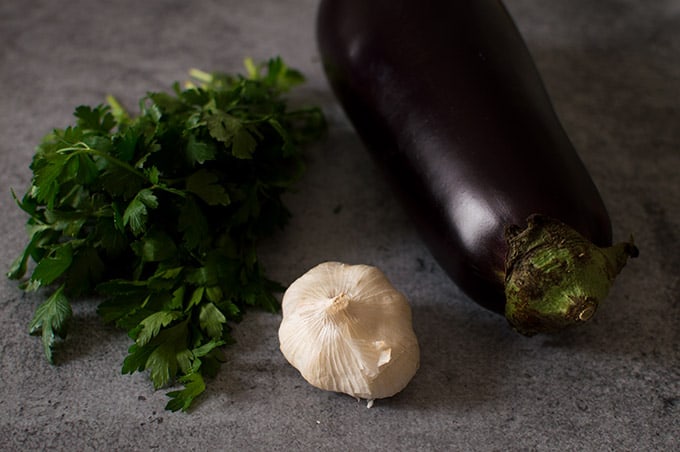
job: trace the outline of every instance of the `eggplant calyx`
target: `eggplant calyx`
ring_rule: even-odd
[[[638,251],[632,241],[618,243],[610,247],[600,248],[567,225],[550,217],[536,214],[529,217],[525,229],[514,226],[505,229],[509,250],[506,261],[505,293],[506,297],[505,315],[512,327],[520,333],[529,336],[539,333],[552,333],[573,325],[588,321],[593,317],[601,301],[606,297],[615,278],[625,265],[629,257],[637,257]]]

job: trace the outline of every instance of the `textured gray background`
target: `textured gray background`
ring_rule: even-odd
[[[152,450],[671,450],[680,433],[680,205],[680,123],[680,0],[511,0],[507,2],[534,55],[563,122],[596,181],[611,212],[617,239],[633,233],[642,253],[624,271],[593,323],[561,335],[523,338],[509,330],[504,321],[469,302],[438,268],[392,197],[334,101],[322,75],[313,38],[316,0],[168,1],[3,0],[0,4],[0,262],[7,265],[25,244],[24,215],[10,200],[9,187],[23,191],[30,178],[28,167],[36,143],[51,127],[70,125],[74,106],[100,103],[109,92],[132,108],[145,91],[167,89],[174,80],[184,80],[188,68],[239,71],[244,56],[262,59],[279,54],[310,78],[296,97],[323,106],[331,123],[328,141],[311,149],[309,170],[297,193],[286,198],[295,218],[287,229],[264,245],[262,255],[272,277],[287,284],[315,264],[330,259],[379,265],[412,302],[416,332],[422,347],[422,368],[404,392],[369,409],[349,397],[321,391],[307,385],[278,352],[278,315],[252,313],[234,330],[238,343],[225,350],[228,361],[191,414],[164,412],[165,391],[154,392],[145,374],[121,375],[120,367],[130,341],[123,332],[99,323],[92,299],[77,303],[71,332],[55,367],[44,361],[40,341],[27,335],[27,325],[42,295],[24,296],[13,281],[0,281],[0,449]]]

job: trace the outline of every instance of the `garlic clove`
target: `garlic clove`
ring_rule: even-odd
[[[375,267],[366,265],[349,265],[337,262],[325,262],[314,267],[291,284],[285,293],[282,302],[282,320],[279,330],[280,349],[286,358],[310,384],[321,389],[343,393],[370,400],[392,396],[402,390],[414,376],[419,366],[419,345],[412,327],[411,309],[404,295],[395,289],[382,271]]]

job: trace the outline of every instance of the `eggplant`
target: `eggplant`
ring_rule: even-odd
[[[467,296],[486,308],[505,315],[513,328],[525,335],[554,332],[590,319],[629,257],[639,254],[631,240],[612,245],[612,225],[602,197],[560,122],[531,55],[510,14],[499,0],[321,0],[316,19],[316,36],[323,69],[333,92],[363,143],[385,175],[437,262]]]

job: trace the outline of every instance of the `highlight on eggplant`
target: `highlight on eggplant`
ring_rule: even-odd
[[[611,221],[599,191],[562,126],[524,40],[504,5],[498,0],[370,0],[320,0],[317,21],[317,41],[324,71],[335,95],[364,144],[385,175],[438,263],[468,296],[486,308],[505,315],[513,328],[525,335],[554,331],[590,320],[628,258],[639,254],[632,241],[613,245]]]

